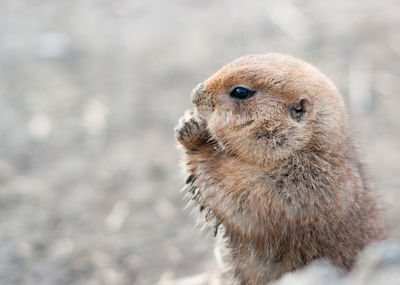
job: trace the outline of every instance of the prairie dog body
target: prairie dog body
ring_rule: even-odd
[[[244,56],[225,66],[195,89],[192,94],[195,111],[187,111],[176,130],[177,141],[183,146],[187,168],[189,175],[186,188],[193,201],[197,203],[207,222],[215,227],[221,241],[223,262],[227,265],[222,278],[227,284],[265,284],[280,277],[284,273],[300,268],[317,258],[325,258],[346,270],[350,270],[359,251],[368,243],[383,238],[383,229],[375,201],[366,180],[348,129],[348,122],[343,98],[329,79],[312,66],[296,58],[277,54]]]

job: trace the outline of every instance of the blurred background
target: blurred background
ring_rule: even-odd
[[[209,270],[213,260],[211,235],[195,227],[195,218],[185,206],[180,190],[184,180],[173,129],[185,109],[190,108],[190,90],[225,64],[239,56],[250,53],[277,52],[291,54],[309,61],[329,76],[343,93],[351,111],[354,129],[371,177],[385,206],[385,215],[391,238],[400,238],[400,151],[400,4],[397,0],[323,1],[312,0],[252,1],[228,0],[213,1],[175,0],[164,1],[106,0],[0,0],[0,284],[153,284],[161,280],[196,275]]]

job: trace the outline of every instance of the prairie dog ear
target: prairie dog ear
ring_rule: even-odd
[[[290,117],[295,121],[300,123],[304,118],[310,111],[312,106],[311,107],[311,102],[307,95],[302,95],[290,106],[289,111]]]

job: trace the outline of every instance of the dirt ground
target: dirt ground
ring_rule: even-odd
[[[0,284],[153,284],[162,279],[186,277],[206,272],[211,267],[213,238],[206,232],[201,233],[194,225],[195,218],[185,206],[180,190],[184,182],[173,132],[178,119],[190,105],[190,90],[224,64],[241,55],[251,53],[278,52],[292,54],[310,61],[328,75],[344,94],[352,114],[354,129],[374,183],[385,205],[385,214],[391,237],[400,239],[400,150],[400,4],[394,0],[335,1],[299,0],[268,1],[260,0],[243,1],[237,0],[204,1],[172,0],[168,1],[96,0],[47,1],[43,0],[1,0],[0,8]]]

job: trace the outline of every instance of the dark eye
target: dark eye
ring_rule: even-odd
[[[256,92],[256,91],[249,90],[243,87],[237,87],[231,91],[230,96],[235,99],[240,100],[244,100],[249,98],[253,96]]]

